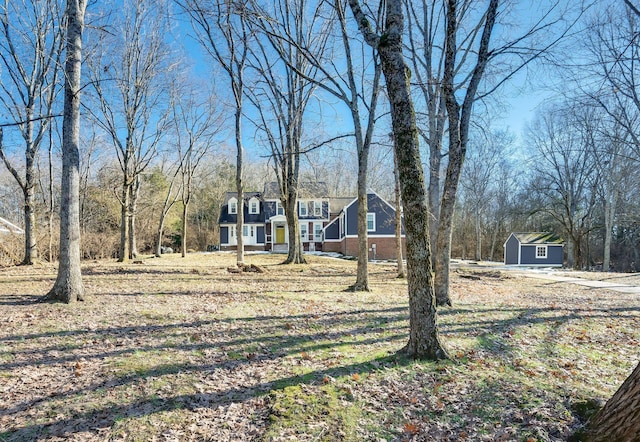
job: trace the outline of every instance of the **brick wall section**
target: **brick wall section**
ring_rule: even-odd
[[[324,243],[323,244],[323,250],[324,252],[337,253],[343,253],[342,250],[342,243],[340,242],[326,242]]]
[[[380,260],[396,260],[395,237],[374,237],[372,238],[368,238],[368,249],[372,249],[372,244],[376,244],[376,252],[375,259]],[[358,238],[346,238],[346,241],[343,241],[345,247],[343,249],[342,253],[349,256],[358,256]],[[405,238],[403,238],[403,256],[406,256],[406,249]],[[373,251],[369,250],[369,259],[374,259]]]

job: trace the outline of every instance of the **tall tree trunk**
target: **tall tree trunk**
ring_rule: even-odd
[[[405,273],[403,255],[402,228],[402,209],[401,198],[400,183],[395,147],[394,149],[394,179],[395,187],[394,185],[395,201],[395,240],[398,278],[404,278],[406,277]]]
[[[126,178],[124,183],[123,183],[121,205],[120,243],[119,257],[118,262],[128,262],[130,254],[129,243],[129,230],[130,226],[129,222],[130,212],[129,214],[130,206],[130,196],[131,186]]]
[[[141,184],[139,175],[137,175],[131,188],[131,194],[129,214],[129,226],[128,235],[129,247],[129,257],[132,259],[138,256],[137,244],[136,227],[137,205]]]
[[[54,207],[55,207],[54,200],[53,177],[53,157],[52,134],[52,125],[49,125],[49,138],[48,161],[48,172],[49,176],[48,191],[48,221],[47,219],[49,244],[48,245],[48,261],[52,263],[54,259],[53,252],[53,229]]]
[[[303,251],[303,247],[300,235],[300,229],[297,208],[297,185],[290,182],[287,185],[286,202],[284,205],[286,219],[287,219],[289,242],[288,256],[284,263],[285,264],[305,264],[306,262]]]
[[[482,232],[480,218],[480,214],[478,208],[476,208],[475,213],[475,226],[476,244],[476,248],[475,257],[476,261],[482,261]]]
[[[188,207],[189,203],[188,200],[183,202],[182,219],[181,245],[181,255],[183,258],[186,257],[187,243],[187,223]]]
[[[628,442],[640,440],[640,364],[638,364],[631,374],[597,414],[591,419],[586,429],[577,435],[576,440],[591,442]]]
[[[36,237],[35,191],[35,184],[30,182],[33,178],[29,179],[29,175],[33,175],[33,172],[27,174],[26,186],[23,192],[25,203],[24,203],[25,231],[25,254],[22,263],[24,265],[30,265],[34,264],[38,257],[38,253]]]
[[[604,204],[605,225],[604,226],[605,230],[603,258],[603,271],[607,273],[610,269],[610,260],[613,225],[614,213],[615,215],[617,201],[619,194],[618,190],[614,190],[610,198],[605,199]]]
[[[404,350],[409,355],[416,358],[435,359],[448,358],[447,353],[440,341],[437,320],[428,223],[428,210],[420,152],[415,114],[411,97],[408,71],[402,52],[402,39],[404,24],[401,0],[386,0],[386,18],[384,40],[374,34],[357,0],[348,0],[357,23],[367,42],[376,48],[379,52],[391,109],[392,125],[395,141],[394,149],[397,155],[402,197],[405,204],[405,224],[407,248],[409,304],[410,322],[409,341]]]
[[[237,251],[237,265],[240,266],[244,264],[244,241],[242,233],[243,233],[244,217],[244,203],[242,175],[243,171],[243,149],[242,144],[241,121],[242,116],[241,111],[241,104],[237,104],[237,106],[235,117],[235,132],[237,152],[236,163],[236,181],[237,203],[237,214],[236,231],[237,243],[236,247]],[[236,103],[241,103],[237,97],[236,99]]]
[[[477,89],[482,78],[489,58],[489,44],[497,14],[499,0],[490,0],[486,12],[476,61],[461,105],[456,95],[457,89],[454,84],[456,74],[457,34],[459,30],[458,15],[458,0],[447,0],[444,73],[443,78],[443,92],[445,99],[447,112],[449,136],[449,147],[448,162],[441,202],[435,257],[435,286],[436,298],[438,306],[451,305],[451,300],[449,294],[449,273],[451,242],[453,226],[453,218],[459,181],[465,157],[473,104],[476,98]]]
[[[434,246],[437,242],[438,229],[439,227],[441,194],[440,187],[440,173],[442,154],[441,155],[442,137],[442,133],[435,134],[430,134],[430,170],[428,188],[429,214],[430,214],[429,222],[430,226],[430,243]],[[435,118],[430,116],[430,121]]]
[[[367,184],[367,172],[368,154],[369,148],[358,150],[358,176],[357,183],[358,205],[357,220],[358,242],[358,256],[356,281],[352,288],[355,291],[369,291],[368,274],[368,238],[367,219],[368,207]]]
[[[155,257],[161,257],[161,251],[163,235],[164,225],[166,216],[166,212],[162,211],[161,214],[156,235],[155,249],[154,252]]]
[[[567,258],[567,268],[574,268],[575,264],[575,253],[574,249],[575,247],[574,242],[571,236],[569,238],[568,237],[566,254]]]
[[[60,255],[57,279],[53,287],[44,298],[50,300],[57,300],[67,303],[84,300],[84,287],[82,281],[80,263],[80,218],[79,214],[80,204],[79,197],[80,177],[79,170],[80,95],[82,34],[83,30],[86,0],[68,0],[66,14],[68,22],[67,27],[67,44],[65,72],[65,91],[62,154],[63,164],[61,189],[60,228]]]

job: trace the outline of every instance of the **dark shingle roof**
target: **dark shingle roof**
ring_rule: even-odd
[[[329,196],[328,185],[324,182],[300,182],[298,185],[298,198],[302,199],[323,198],[328,198]],[[278,182],[268,182],[270,183],[265,183],[263,195],[265,199],[279,199],[280,195],[280,190]]]

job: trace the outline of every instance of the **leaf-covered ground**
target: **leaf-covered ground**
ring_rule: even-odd
[[[522,277],[501,270],[459,269],[452,273],[453,307],[440,311],[440,328],[453,360],[439,363],[410,361],[395,353],[407,342],[407,282],[397,279],[392,265],[371,265],[371,293],[353,293],[344,290],[355,281],[355,262],[311,256],[307,265],[281,266],[282,255],[248,255],[248,262],[264,267],[265,273],[232,274],[226,270],[236,260],[233,254],[218,253],[145,259],[143,264],[87,263],[82,266],[88,301],[72,305],[34,303],[54,284],[54,266],[0,268],[0,441],[244,441],[248,440],[291,441],[517,440],[526,441],[565,440],[591,410],[593,399],[609,398],[639,360],[640,296]]]

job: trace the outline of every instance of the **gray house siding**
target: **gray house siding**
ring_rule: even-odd
[[[515,236],[511,235],[505,244],[505,265],[518,265],[518,252],[520,243]]]
[[[358,220],[358,202],[356,201],[350,205],[346,209],[346,227],[345,229],[346,235],[357,235],[358,231],[357,232]]]
[[[544,259],[536,258],[536,245],[521,245],[521,256],[520,265],[561,265],[563,262],[563,247],[558,245],[547,245],[547,257]]]
[[[505,242],[504,247],[505,248],[504,261],[506,265],[545,266],[562,266],[564,257],[564,252],[562,240],[553,233],[545,232],[526,232],[522,233],[512,233]],[[537,257],[537,247],[546,247],[546,258],[541,258]]]
[[[324,239],[327,240],[336,240],[340,239],[339,234],[339,218],[337,218],[334,220],[325,227],[324,234]]]
[[[368,193],[368,213],[375,213],[375,231],[368,232],[369,235],[395,235],[395,216],[394,209],[379,197],[376,194]],[[356,201],[348,206],[346,211],[347,215],[347,235],[358,235],[357,222],[358,202]]]

